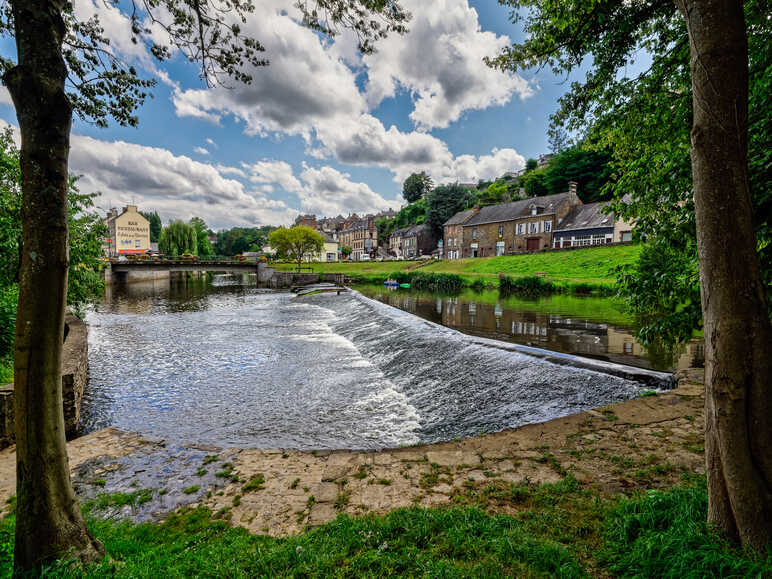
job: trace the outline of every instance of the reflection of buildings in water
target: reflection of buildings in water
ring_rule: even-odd
[[[663,370],[700,366],[704,357],[702,342],[692,342],[674,352],[655,348],[648,351],[635,341],[631,329],[588,320],[555,314],[506,309],[500,302],[488,304],[451,297],[423,296],[398,292],[377,293],[375,297],[393,306],[455,329],[477,335],[568,353],[603,359],[618,363]]]

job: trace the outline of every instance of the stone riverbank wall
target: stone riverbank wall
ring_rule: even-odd
[[[80,410],[83,393],[87,382],[88,362],[88,343],[87,328],[84,322],[74,316],[68,315],[65,320],[65,332],[62,357],[62,378],[63,400],[66,434],[68,439],[74,438],[77,434],[77,427],[80,416]],[[14,443],[14,384],[0,386],[0,448],[4,448]]]

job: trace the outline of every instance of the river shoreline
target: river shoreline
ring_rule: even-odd
[[[550,483],[569,476],[606,494],[629,493],[638,488],[663,488],[674,484],[683,473],[704,474],[702,369],[680,373],[678,388],[655,396],[647,396],[501,432],[456,441],[375,451],[311,451],[241,449],[177,445],[108,427],[70,442],[68,448],[74,484],[82,502],[121,493],[143,498],[117,506],[108,500],[99,514],[136,520],[161,520],[180,506],[207,506],[218,516],[253,532],[282,536],[327,522],[343,512],[353,515],[390,510],[411,505],[428,506],[451,504],[455,495],[476,485]],[[4,506],[15,491],[15,447],[0,451],[0,501]]]

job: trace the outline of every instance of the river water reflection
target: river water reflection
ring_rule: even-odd
[[[415,316],[356,293],[304,295],[258,289],[238,278],[218,276],[212,281],[136,283],[108,290],[104,302],[88,313],[90,377],[82,408],[82,430],[88,432],[110,425],[176,442],[264,448],[379,448],[440,441],[542,421],[638,396],[650,386],[601,373],[558,365],[474,340],[465,334],[424,321],[421,316],[461,329],[502,339],[517,324],[542,347],[561,332],[581,341],[606,340],[617,325],[584,319],[582,332],[573,330],[579,322],[551,312],[515,312],[509,303],[469,301],[465,295],[455,298],[368,292],[420,315]]]
[[[697,340],[677,348],[645,348],[634,339],[635,325],[624,312],[621,304],[610,298],[555,295],[530,299],[513,296],[501,296],[498,291],[473,292],[469,290],[453,297],[401,289],[390,289],[383,286],[362,286],[357,289],[367,296],[434,322],[471,334],[556,351],[600,359],[628,365],[662,371],[670,371],[702,366],[704,359],[703,341]]]

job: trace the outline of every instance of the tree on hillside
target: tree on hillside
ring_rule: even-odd
[[[162,222],[160,217],[157,211],[150,212],[146,212],[140,211],[139,213],[148,220],[149,224],[150,234],[150,241],[156,244],[159,240],[162,227]]]
[[[526,21],[526,42],[510,47],[488,63],[506,70],[547,65],[560,72],[572,71],[591,53],[594,62],[585,83],[575,83],[562,101],[556,120],[577,128],[603,113],[608,103],[634,102],[639,91],[648,89],[648,75],[672,67],[674,73],[687,74],[691,102],[683,110],[679,85],[665,84],[653,89],[669,91],[686,127],[691,127],[690,143],[683,144],[668,135],[661,135],[670,151],[690,152],[692,185],[706,353],[706,459],[709,496],[708,521],[729,536],[759,550],[772,543],[772,453],[768,452],[772,434],[772,401],[767,392],[772,360],[766,353],[772,348],[772,329],[757,252],[748,171],[749,33],[769,36],[768,9],[765,2],[721,0],[659,0],[642,4],[616,0],[602,6],[590,1],[577,4],[560,0],[547,11],[539,0],[500,0]],[[654,65],[637,79],[628,79],[619,71],[642,46],[654,56]],[[746,27],[744,10],[762,15]],[[659,197],[664,201],[671,192],[665,187]],[[655,172],[663,170],[662,164],[646,167]],[[677,156],[672,152],[661,157],[667,161]],[[633,169],[642,159],[629,158]],[[688,50],[688,65],[680,58]],[[652,115],[650,121],[656,123],[660,117]]]
[[[436,237],[442,238],[442,227],[445,222],[458,212],[468,209],[475,202],[475,195],[471,189],[456,184],[436,186],[430,193],[427,198],[426,223],[431,227],[432,231]]]
[[[70,482],[63,427],[60,367],[68,264],[67,233],[68,152],[73,113],[102,127],[113,117],[119,124],[137,126],[136,111],[154,82],[140,77],[136,69],[118,60],[96,16],[80,22],[70,3],[64,0],[7,0],[0,11],[0,32],[15,39],[17,60],[2,59],[3,82],[12,98],[20,128],[23,205],[23,246],[18,307],[19,328],[15,345],[15,410],[17,437],[17,495],[14,567],[20,574],[66,553],[79,560],[99,558],[104,550],[91,536],[81,516]],[[267,65],[260,42],[242,33],[241,26],[254,7],[250,0],[219,1],[162,0],[150,2],[132,2],[130,33],[134,42],[145,46],[159,62],[175,54],[200,65],[200,75],[210,86],[228,78],[250,83],[250,68]],[[404,32],[408,15],[395,0],[372,3],[361,0],[321,0],[296,4],[304,13],[304,23],[324,34],[333,35],[342,27],[353,29],[361,51],[372,52],[375,41],[390,32]],[[151,31],[145,23],[151,21],[165,32]]]
[[[171,222],[162,229],[159,241],[159,252],[168,256],[180,256],[184,254],[198,255],[198,239],[194,227],[180,220],[176,220]]]
[[[296,263],[299,272],[304,259],[309,261],[321,253],[324,247],[324,236],[317,231],[309,227],[303,226],[296,226],[291,228],[281,228],[274,231],[269,235],[269,242],[271,246],[277,253],[281,257]]]
[[[604,187],[611,178],[612,168],[610,155],[606,151],[578,145],[563,150],[550,159],[549,164],[543,170],[544,179],[543,183],[548,195],[561,193],[567,191],[569,181],[576,181],[578,185],[578,194],[584,203],[588,203],[606,200],[608,193],[604,193]]]
[[[538,168],[538,162],[536,159],[530,158],[526,161],[525,171],[528,172],[532,171]]]
[[[552,126],[548,131],[548,142],[550,151],[554,154],[558,154],[564,150],[569,146],[569,140],[567,132],[560,126]]]
[[[403,198],[409,203],[414,203],[426,195],[431,189],[433,185],[433,181],[424,171],[412,174],[403,182]]]
[[[213,255],[213,248],[209,239],[209,229],[204,220],[199,217],[192,217],[189,223],[194,230],[196,235],[196,255],[203,256],[209,256]]]

